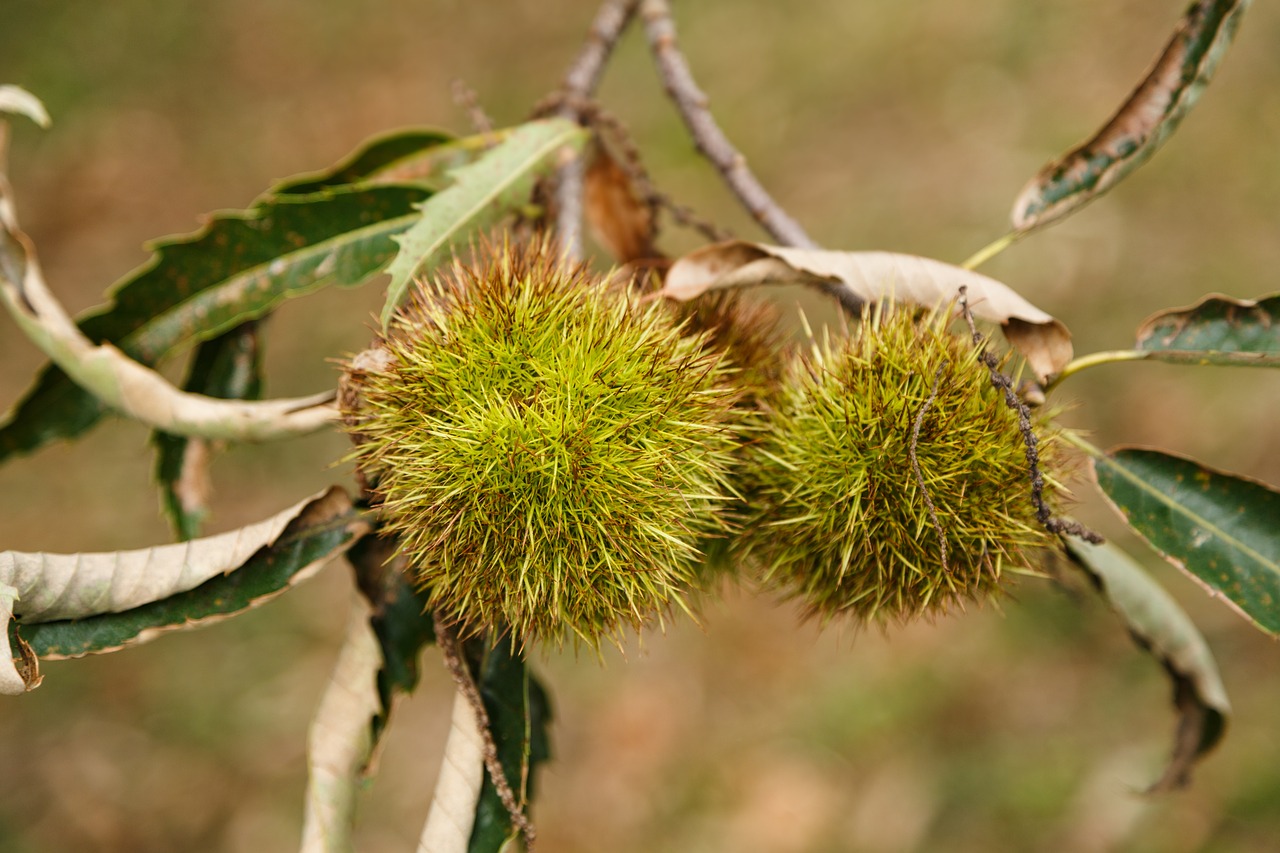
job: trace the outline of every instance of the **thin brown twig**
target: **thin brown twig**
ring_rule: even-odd
[[[654,58],[665,88],[677,107],[698,149],[718,170],[727,184],[750,213],[773,238],[784,245],[810,249],[818,247],[800,225],[776,203],[747,166],[745,157],[737,151],[718,125],[708,108],[708,98],[696,83],[686,60],[677,46],[675,29],[668,3],[664,0],[642,0],[640,11]]]
[[[483,743],[484,764],[497,793],[514,826],[521,832],[525,842],[526,853],[535,853],[536,832],[532,823],[527,817],[507,779],[499,757],[490,726],[490,720],[479,690],[463,658],[461,643],[442,613],[435,611],[433,617],[437,642],[442,652],[445,663],[458,689],[474,709]]]
[[[581,122],[580,104],[588,101],[598,85],[604,69],[621,35],[636,14],[640,0],[605,0],[597,13],[582,49],[566,74],[559,90],[552,98],[557,116]],[[555,187],[556,229],[564,256],[570,260],[578,260],[582,255],[583,196],[585,168],[582,156],[575,156],[558,170]]]
[[[946,366],[945,364],[938,367],[929,397],[920,408],[914,420],[909,448],[909,456],[917,482],[922,494],[939,542],[943,571],[949,573],[948,554],[945,532],[941,524],[917,458],[917,449],[921,428],[926,414],[937,398],[942,374]]]
[[[1025,444],[1025,453],[1029,468],[1032,501],[1040,524],[1049,532],[1057,534],[1069,533],[1096,545],[1105,541],[1102,537],[1078,522],[1053,516],[1043,496],[1045,482],[1040,467],[1038,440],[1033,430],[1029,406],[1017,395],[1011,379],[1000,371],[997,357],[986,348],[986,340],[978,331],[967,301],[967,287],[962,285],[959,289],[959,302],[963,316],[969,328],[980,361],[987,367],[993,386],[1003,392],[1007,406],[1017,412],[1019,419],[1019,428]]]
[[[475,131],[482,134],[491,133],[495,128],[494,123],[485,111],[480,103],[476,92],[462,78],[454,78],[451,83],[451,93],[455,104],[465,111]]]

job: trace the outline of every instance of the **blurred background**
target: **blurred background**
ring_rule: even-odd
[[[1280,648],[1154,558],[1147,563],[1192,613],[1215,651],[1236,710],[1226,740],[1185,792],[1148,799],[1135,793],[1158,777],[1175,725],[1167,682],[1101,603],[1025,580],[1003,604],[884,633],[801,624],[793,607],[740,590],[706,607],[700,626],[680,619],[598,662],[589,655],[542,653],[536,663],[556,701],[555,760],[543,773],[535,817],[545,851],[1258,851],[1280,849]],[[51,285],[74,312],[98,303],[106,286],[148,258],[145,240],[197,228],[202,212],[241,207],[278,178],[326,166],[378,131],[414,124],[469,131],[449,82],[464,79],[499,123],[517,122],[559,81],[594,15],[593,2],[256,0],[190,1],[0,0],[0,81],[29,87],[55,117],[48,133],[17,121],[10,165],[21,217],[39,247]],[[725,129],[777,197],[825,247],[906,251],[958,262],[1005,231],[1011,199],[1040,166],[1093,132],[1130,91],[1172,32],[1183,4],[1162,0],[915,0],[907,2],[704,0],[676,4],[682,44]],[[346,567],[338,562],[291,595],[231,622],[101,658],[47,664],[39,691],[0,702],[0,851],[61,851],[288,851],[299,843],[307,725],[336,654],[351,590]],[[1257,3],[1203,102],[1155,159],[1101,202],[1010,250],[984,269],[1069,324],[1079,353],[1126,347],[1147,314],[1216,292],[1248,298],[1276,291],[1280,254],[1280,8]],[[1280,378],[1272,372],[1131,365],[1098,368],[1066,382],[1057,401],[1078,404],[1065,418],[1104,446],[1143,442],[1280,484]],[[88,436],[0,467],[0,541],[6,549],[66,551],[140,547],[164,541],[145,430],[116,420]],[[452,694],[433,650],[418,694],[401,706],[361,810],[360,851],[411,851],[427,810]],[[600,95],[634,132],[659,186],[745,236],[760,237],[694,150],[660,89],[639,32],[622,43]],[[295,300],[268,323],[269,393],[280,397],[333,386],[336,358],[363,349],[381,293],[376,286]],[[217,459],[213,532],[258,519],[333,481],[349,482],[341,436],[324,435],[282,445],[238,448]],[[16,401],[42,360],[6,318],[0,320],[0,407]],[[1119,533],[1087,486],[1078,515],[1110,534]],[[695,246],[694,237],[669,230],[664,245],[671,253]]]

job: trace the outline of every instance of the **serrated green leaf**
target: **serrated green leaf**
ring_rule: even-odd
[[[80,619],[19,625],[18,631],[39,657],[58,659],[113,651],[143,642],[165,632],[196,627],[225,619],[268,601],[314,573],[330,559],[344,552],[368,527],[343,490],[335,488],[308,504],[272,545],[261,549],[235,570],[216,577],[192,589],[152,603],[121,612]]]
[[[578,149],[585,141],[587,133],[576,124],[562,119],[549,119],[528,123],[512,130],[506,140],[471,163],[452,172],[453,184],[420,206],[420,220],[396,239],[402,248],[386,271],[392,276],[381,320],[385,328],[414,274],[439,262],[458,243],[476,230],[487,226],[528,198],[537,177],[554,166],[557,157],[564,149]]]
[[[486,653],[480,668],[477,680],[490,721],[490,729],[508,784],[525,805],[532,800],[534,776],[537,766],[550,758],[549,728],[551,717],[550,703],[545,690],[529,670],[521,652],[507,634]],[[514,833],[510,818],[490,778],[486,774],[477,807],[468,853],[498,853]]]
[[[267,196],[308,195],[376,179],[386,182],[425,182],[436,176],[451,160],[450,156],[435,157],[433,152],[445,146],[456,155],[455,137],[440,130],[415,128],[398,130],[369,139],[331,168],[292,177],[268,191]]]
[[[431,194],[420,187],[387,186],[360,190],[336,191],[328,196],[268,201],[249,211],[220,213],[196,234],[152,244],[157,257],[112,288],[114,303],[79,320],[80,329],[93,341],[111,341],[133,359],[149,366],[177,350],[217,336],[246,321],[263,316],[284,301],[327,285],[356,286],[380,272],[396,251],[391,238],[420,217],[411,207]],[[76,385],[59,369],[48,365],[0,431],[0,462],[17,453],[33,451],[53,440],[75,438],[96,424],[106,410],[99,401]]]
[[[1190,459],[1146,449],[1119,449],[1093,459],[1098,485],[1134,530],[1167,559],[1207,587],[1213,596],[1221,596],[1262,630],[1280,636],[1280,493],[1261,483],[1210,469]]]
[[[1188,9],[1173,36],[1151,70],[1110,120],[1089,140],[1041,170],[1020,193],[1013,207],[1011,221],[1016,232],[1028,232],[1066,216],[1103,194],[1147,160],[1169,138],[1208,85],[1234,35],[1241,15],[1251,0],[1195,0]]]
[[[189,540],[199,536],[201,523],[207,512],[207,467],[213,448],[210,441],[156,431],[151,438],[157,452],[155,476],[161,491],[162,510],[173,526],[178,540]],[[256,321],[250,321],[218,337],[200,344],[193,358],[184,387],[185,391],[223,399],[260,399],[262,390],[262,365]]]
[[[1189,307],[1159,312],[1146,320],[1138,330],[1135,350],[1148,353],[1151,359],[1169,362],[1240,366],[1280,367],[1280,293],[1257,300],[1242,300],[1214,294]]]
[[[1068,536],[1065,546],[1075,562],[1087,572],[1140,646],[1159,661],[1169,676],[1174,688],[1174,702],[1180,718],[1171,759],[1161,777],[1149,790],[1153,792],[1174,789],[1185,785],[1195,764],[1221,741],[1231,709],[1216,663],[1208,646],[1194,625],[1172,596],[1142,569],[1132,557],[1110,544],[1095,545]]]

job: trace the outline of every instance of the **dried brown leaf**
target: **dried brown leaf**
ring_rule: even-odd
[[[585,177],[584,199],[586,219],[596,240],[610,252],[620,264],[653,257],[654,221],[652,208],[637,197],[628,174],[618,163],[605,145],[599,143]]]
[[[981,274],[932,259],[890,252],[851,252],[793,249],[743,241],[730,241],[701,248],[679,259],[670,269],[661,294],[683,302],[715,289],[773,284],[802,284],[842,288],[862,303],[890,300],[930,307],[958,298],[960,288],[965,286],[970,310],[979,319],[1000,324],[1009,343],[1022,354],[1041,382],[1062,369],[1072,358],[1071,336],[1064,324],[1022,298],[1008,286]]]

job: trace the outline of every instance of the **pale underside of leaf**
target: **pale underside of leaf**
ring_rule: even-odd
[[[225,533],[186,542],[129,551],[71,554],[28,553],[11,551],[0,553],[0,582],[16,589],[19,597],[14,614],[29,623],[81,618],[98,614],[124,611],[194,588],[210,578],[235,570],[258,550],[273,543],[289,523],[322,493],[299,503],[263,521]]]
[[[17,589],[0,581],[0,695],[18,695],[38,687],[41,680],[38,667],[38,661],[21,638],[17,638],[18,647],[16,656],[11,646],[8,626],[13,614],[13,607],[18,596]]]
[[[42,128],[50,127],[51,120],[47,111],[43,104],[35,95],[20,87],[6,84],[0,86],[0,113],[23,115],[30,119]]]
[[[331,393],[304,398],[256,402],[226,401],[180,391],[157,372],[133,360],[110,344],[95,345],[83,335],[46,286],[29,239],[18,227],[11,210],[0,204],[0,298],[28,337],[73,380],[108,405],[148,425],[166,432],[234,440],[262,441],[308,433],[330,424],[337,417]],[[7,185],[0,179],[0,203],[8,200]]]
[[[259,549],[245,562],[226,574],[218,574],[196,587],[135,608],[76,619],[41,622],[23,621],[19,636],[40,659],[59,660],[113,652],[143,643],[168,633],[210,626],[265,604],[314,575],[330,561],[361,540],[370,527],[342,488],[333,487],[307,504],[270,545]]]
[[[455,696],[449,732],[428,816],[417,847],[417,853],[467,853],[476,814],[476,808],[484,780],[484,741],[479,728],[475,709],[463,693],[458,691]]]
[[[1104,193],[1147,160],[1174,131],[1208,85],[1234,35],[1241,15],[1251,0],[1197,0],[1190,7],[1167,46],[1143,80],[1113,116],[1092,138],[1041,170],[1020,193],[1014,203],[1011,219],[1015,231],[1027,232],[1068,215]]]
[[[1160,554],[1267,633],[1280,637],[1280,493],[1266,484],[1210,469],[1191,459],[1143,448],[1121,448],[1092,457],[1095,477],[1106,498],[1132,528]]]
[[[376,684],[377,675],[384,662],[370,622],[370,605],[363,595],[356,593],[343,646],[309,732],[308,745],[308,783],[305,802],[302,853],[351,853],[354,849],[352,838],[357,797],[373,748],[372,720],[379,712],[381,705]]]
[[[573,123],[562,119],[549,119],[529,123],[513,130],[503,142],[471,163],[452,172],[453,185],[421,204],[421,218],[406,231],[395,238],[402,248],[387,270],[391,277],[381,320],[385,328],[415,273],[436,264],[467,235],[490,224],[527,199],[538,176],[556,166],[563,153],[575,150],[585,142],[586,132]]]
[[[1138,329],[1135,349],[1156,360],[1240,366],[1280,367],[1280,294],[1253,300],[1243,300],[1219,294],[1210,294],[1192,306],[1159,312],[1146,320]]]
[[[1174,685],[1174,700],[1180,719],[1170,762],[1150,792],[1169,790],[1185,785],[1195,764],[1221,740],[1231,708],[1216,663],[1204,639],[1176,601],[1127,554],[1110,544],[1096,545],[1069,537],[1065,543],[1074,560],[1092,576],[1103,594],[1139,644],[1162,664]]]
[[[715,289],[775,284],[837,285],[864,303],[891,300],[930,308],[957,300],[962,286],[974,317],[1000,324],[1011,345],[1018,350],[1041,381],[1056,373],[1072,359],[1071,335],[1062,323],[1022,298],[1008,286],[981,274],[932,259],[890,252],[849,252],[794,249],[743,241],[731,241],[700,248],[678,260],[670,269],[661,294],[683,302]]]

